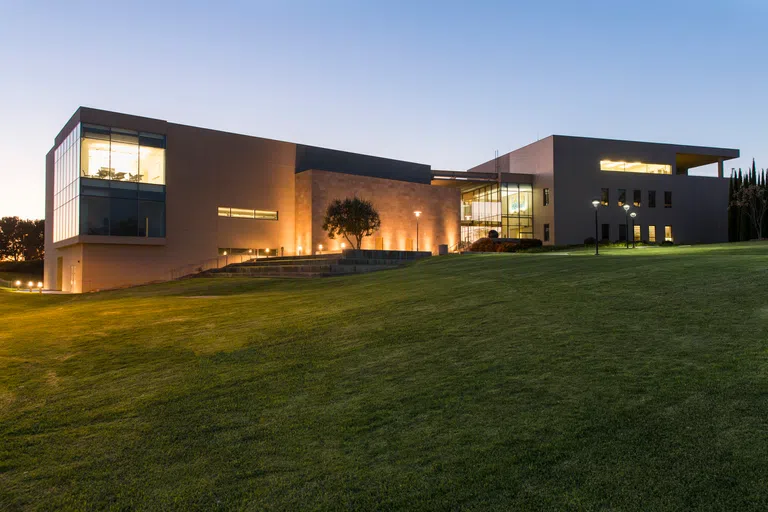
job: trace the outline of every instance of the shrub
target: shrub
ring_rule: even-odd
[[[595,245],[596,241],[594,237],[589,237],[584,240],[584,245]]]
[[[497,245],[497,252],[513,253],[518,251],[520,249],[520,245],[516,243],[510,242],[504,242]]]
[[[499,237],[499,233],[495,230],[490,230],[488,234],[488,238],[493,239],[498,239]]]
[[[674,244],[673,242],[664,240],[666,241],[661,242],[660,245],[663,246],[673,246]]]
[[[519,243],[521,251],[522,250],[538,247],[543,247],[543,242],[538,239],[521,239]]]
[[[470,252],[497,252],[496,244],[489,238],[480,238],[471,244],[469,248]]]

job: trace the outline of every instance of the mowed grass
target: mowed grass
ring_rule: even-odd
[[[426,260],[404,269],[359,276],[306,281],[199,279],[75,297],[0,292],[0,510],[132,509],[159,510],[467,509],[766,510],[768,499],[768,244],[753,243],[685,248],[611,249],[594,258],[587,250],[563,254],[450,256]]]

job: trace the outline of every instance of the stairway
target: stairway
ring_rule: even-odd
[[[431,256],[430,252],[358,250],[348,249],[342,253],[319,255],[252,259],[242,263],[233,264],[199,273],[198,277],[285,277],[300,278],[323,277],[364,273],[401,267],[415,260]]]

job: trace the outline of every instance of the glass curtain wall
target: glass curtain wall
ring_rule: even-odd
[[[487,237],[490,230],[496,230],[501,238],[533,238],[533,202],[531,185],[510,183],[502,183],[500,188],[499,183],[491,183],[484,185],[476,186],[462,191],[462,215],[461,219],[462,241],[466,243],[470,243],[480,238]]]
[[[78,124],[67,136],[64,140],[54,151],[54,177],[53,220],[53,241],[56,242],[76,236],[78,233],[77,229],[79,221],[79,198],[78,171],[80,159],[80,125]]]
[[[157,237],[165,237],[165,136],[161,135],[83,124],[81,133],[80,186],[80,214],[79,221],[80,235]]]

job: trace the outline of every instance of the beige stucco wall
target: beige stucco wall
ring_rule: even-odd
[[[419,249],[436,252],[439,244],[447,244],[450,248],[459,241],[459,221],[460,197],[457,189],[400,181],[313,170],[296,175],[297,216],[296,237],[306,250],[310,247],[316,252],[320,243],[326,251],[339,251],[342,240],[330,240],[322,227],[324,213],[330,201],[355,196],[372,202],[379,213],[381,221],[381,229],[372,236],[363,239],[363,249],[375,249],[375,238],[381,237],[384,250],[406,250],[408,239],[416,240],[416,221],[413,211],[422,211],[419,221]]]

